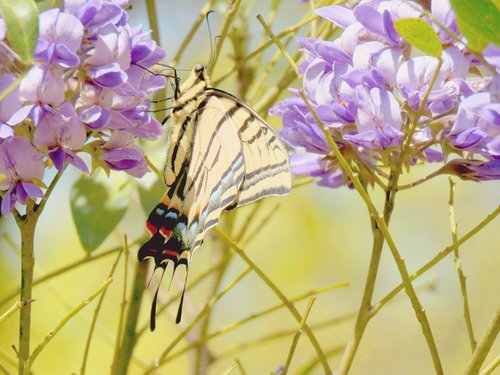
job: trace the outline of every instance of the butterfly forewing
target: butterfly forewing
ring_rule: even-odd
[[[156,267],[165,268],[169,260],[173,263],[174,271],[181,264],[187,267],[192,253],[200,245],[206,232],[218,223],[219,217],[224,209],[246,204],[267,196],[288,194],[291,186],[291,177],[287,151],[276,133],[258,114],[231,94],[209,87],[207,74],[202,66],[197,66],[188,79],[181,87],[179,96],[173,104],[169,144],[165,169],[166,192],[162,200],[149,215],[147,227],[152,236],[139,250],[139,261],[152,257]],[[156,300],[155,296],[151,318],[153,330]],[[182,297],[177,318],[179,322],[182,303]]]
[[[245,178],[241,187],[236,204],[238,206],[254,201],[267,196],[287,194],[291,188],[290,170],[287,150],[276,133],[263,119],[244,103],[239,102],[237,98],[225,92],[210,88],[206,93],[210,96],[218,98],[228,111],[238,103],[238,109],[231,114],[231,121],[237,130],[245,162]]]

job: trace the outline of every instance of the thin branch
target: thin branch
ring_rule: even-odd
[[[416,279],[432,268],[449,254],[453,252],[454,245],[450,245],[441,251],[432,259],[409,277],[412,281]],[[500,214],[500,204],[496,209],[465,235],[456,242],[456,246],[460,246],[470,239],[491,222]],[[384,297],[379,302],[375,304],[371,310],[371,316],[376,315],[381,308],[395,296],[404,289],[403,283],[401,283]]]
[[[226,14],[223,25],[222,24],[220,35],[217,40],[215,52],[214,56],[208,71],[209,75],[213,72],[213,69],[218,59],[224,42],[228,34],[230,28],[233,22],[237,12],[241,4],[241,0],[232,0],[229,2],[227,2],[228,10],[227,8]]]
[[[155,0],[146,0],[146,6],[149,24],[149,25],[151,29],[151,39],[155,41],[160,45],[161,45],[160,35],[159,30],[157,19],[157,14],[155,4]]]
[[[184,38],[182,43],[173,60],[172,66],[177,66],[185,50],[193,38],[195,34],[204,20],[208,12],[215,6],[216,0],[210,0],[209,3],[205,4],[201,10],[196,20],[188,33],[188,35]]]
[[[157,365],[155,364],[151,365],[145,372],[144,375],[152,373],[158,366],[158,368],[165,363],[165,361],[168,355],[173,349],[202,318],[210,311],[217,302],[221,298],[228,292],[251,271],[251,267],[248,267],[239,275],[226,287],[220,292],[211,298],[211,299],[198,314],[178,335],[169,345],[162,353],[159,358]]]
[[[43,349],[44,349],[53,338],[65,325],[68,321],[72,318],[95,298],[106,290],[113,280],[109,278],[94,292],[86,299],[79,304],[68,314],[51,330],[40,344],[36,347],[31,355],[30,355],[25,368],[25,374],[30,374],[31,368],[34,362]]]
[[[228,242],[235,252],[247,263],[268,286],[285,305],[299,323],[302,321],[302,317],[293,304],[267,276],[245,253],[227,234],[218,227],[214,229],[226,242]],[[317,340],[312,331],[306,323],[304,329],[318,355],[321,360],[325,374],[330,374],[332,373],[327,360]]]
[[[454,260],[459,280],[460,287],[463,300],[464,318],[472,352],[474,352],[477,345],[474,335],[470,312],[468,296],[466,284],[466,277],[463,271],[459,254],[459,248],[457,245],[457,224],[455,220],[454,205],[454,186],[455,184],[451,178],[449,178],[450,189],[449,198],[449,216],[451,228],[453,249],[454,251]]]
[[[16,301],[12,307],[8,309],[5,313],[0,316],[0,323],[1,323],[8,318],[18,311],[23,305],[29,303],[31,303],[35,300],[30,300],[26,301]]]
[[[82,361],[80,374],[84,375],[86,370],[87,360],[90,349],[90,345],[92,340],[94,331],[97,321],[100,310],[106,294],[106,290],[104,290],[100,297],[98,302],[95,308],[88,335],[85,347]],[[110,271],[108,276],[108,280],[112,278],[117,266],[123,252],[121,250],[113,263]]]
[[[115,344],[115,355],[114,353],[115,359],[118,355],[117,353],[121,343],[123,339],[123,331],[124,327],[125,311],[127,303],[127,292],[128,270],[128,264],[129,252],[127,236],[125,234],[124,240],[125,250],[124,271],[122,291],[122,296],[120,306],[120,312],[118,322],[118,326]]]
[[[313,304],[315,302],[315,298],[314,296],[310,298],[310,299],[302,320],[296,333],[294,336],[285,364],[284,368],[283,373],[285,375],[288,373],[291,362],[292,359],[297,345],[303,330],[303,328],[306,322],[307,318],[308,317]]]
[[[208,341],[225,334],[231,332],[256,319],[264,317],[286,306],[284,303],[280,303],[257,313],[255,313],[243,319],[225,326],[211,333],[206,337],[206,341]],[[342,283],[333,284],[323,288],[311,290],[303,294],[290,299],[290,302],[295,303],[315,295],[321,294],[339,288],[348,286],[348,282],[340,282]],[[177,351],[167,358],[166,361],[169,361],[187,352],[197,346],[202,344],[202,342],[194,342]],[[353,317],[350,315],[347,317],[342,317],[333,319],[334,322],[344,321]],[[322,327],[319,325],[314,325],[310,328],[317,328]],[[287,336],[293,333],[288,331],[283,335]],[[330,321],[328,321],[328,324],[334,324]]]
[[[485,359],[491,348],[495,342],[497,336],[500,330],[500,308],[498,308],[494,316],[486,330],[483,336],[480,340],[464,373],[467,375],[471,375],[478,374],[481,367]]]
[[[108,250],[98,254],[91,256],[85,256],[76,261],[68,264],[48,273],[41,277],[33,281],[33,286],[43,283],[66,272],[74,269],[78,267],[102,258],[115,253],[121,249],[121,245],[116,247]],[[0,306],[2,306],[20,293],[20,288],[17,289],[7,294],[0,302]],[[130,244],[131,246],[143,241],[145,239],[137,239]]]
[[[480,375],[487,375],[492,374],[495,369],[500,366],[500,355],[498,355],[493,361],[480,372]]]

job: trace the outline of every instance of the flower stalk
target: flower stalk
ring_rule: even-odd
[[[32,299],[33,275],[35,261],[34,248],[34,240],[36,224],[39,216],[34,211],[35,203],[30,200],[26,207],[26,215],[16,220],[21,234],[21,280],[20,303],[21,303],[19,332],[18,369],[20,375],[24,374],[24,370],[30,354],[31,313],[31,303]]]
[[[147,268],[147,263],[143,262],[138,262],[136,267],[129,307],[128,308],[127,315],[123,337],[119,350],[115,352],[115,357],[112,364],[111,373],[113,375],[123,375],[127,374],[128,368],[137,339],[137,332],[136,330],[141,303],[146,288]]]

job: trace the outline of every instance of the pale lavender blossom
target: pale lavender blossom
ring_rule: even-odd
[[[454,125],[451,129],[448,137],[451,145],[461,150],[468,150],[491,156],[500,157],[500,103],[494,99],[494,95],[491,91],[474,94],[463,100],[460,104]]]
[[[128,14],[124,9],[128,2],[127,0],[65,0],[65,11],[77,17],[81,21],[88,33],[88,37],[92,38],[101,28],[110,24],[118,26],[119,25],[125,25],[128,21]]]
[[[149,169],[145,160],[143,152],[141,149],[133,144],[134,137],[125,132],[119,132],[117,131],[103,147],[100,154],[101,160],[111,169],[120,171],[124,171],[135,177],[142,177]]]
[[[488,161],[461,159],[454,159],[443,166],[439,171],[441,174],[452,174],[457,176],[464,180],[482,181],[495,180],[500,179],[500,159],[496,159]]]
[[[356,100],[357,112],[356,121],[357,134],[348,134],[343,137],[353,143],[368,150],[376,149],[385,150],[399,145],[402,139],[403,135],[401,131],[401,109],[398,102],[390,92],[377,88],[373,88],[369,91],[362,86],[356,86]]]
[[[12,117],[21,107],[21,103],[19,100],[19,87],[16,86],[0,103],[0,140],[7,138],[14,135],[14,129],[10,126],[14,125]],[[9,86],[15,82],[16,78],[13,74],[5,74],[0,77],[0,93],[3,93]]]
[[[22,80],[20,84],[20,89],[19,98],[27,103],[13,115],[11,121],[15,124],[19,123],[30,116],[36,126],[39,123],[48,109],[48,106],[58,106],[62,104],[64,100],[64,90],[65,84],[62,75],[62,68],[58,65],[50,65],[43,64],[33,66]]]
[[[0,41],[5,39],[7,31],[6,25],[4,20],[0,16]]]
[[[56,63],[65,68],[74,67],[78,65],[80,60],[77,52],[80,46],[83,35],[83,26],[79,20],[71,14],[62,12],[58,9],[52,9],[41,13],[39,17],[39,37],[35,51],[35,57],[40,58],[51,64]]]
[[[54,165],[59,171],[63,170],[67,161],[84,172],[89,173],[88,169],[83,160],[72,151],[82,148],[86,140],[86,130],[79,117],[71,104],[67,102],[57,109],[50,109],[45,115],[37,127],[34,134],[34,143],[39,149],[48,148],[47,152]]]
[[[5,192],[2,200],[1,211],[2,215],[6,216],[12,212],[17,201],[24,205],[30,197],[35,198],[41,198],[43,194],[42,190],[35,184],[35,180],[42,180],[44,173],[44,165],[42,161],[42,156],[35,149],[26,138],[20,137],[12,137],[3,141],[0,145],[0,174],[4,175],[0,183],[0,190]]]
[[[109,24],[100,29],[96,36],[95,48],[89,52],[90,56],[84,62],[89,65],[87,74],[94,82],[103,87],[116,87],[126,82],[127,78],[126,70],[129,68],[131,60],[130,42],[130,38],[127,32],[124,28],[117,28],[114,24]]]

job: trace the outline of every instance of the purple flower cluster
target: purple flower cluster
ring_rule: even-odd
[[[404,155],[406,165],[412,165],[418,160],[426,162],[444,162],[454,153],[468,159],[481,158],[467,166],[476,168],[481,164],[487,172],[485,179],[500,179],[500,79],[498,75],[500,68],[500,48],[491,45],[484,52],[484,58],[491,65],[485,69],[477,58],[424,16],[419,5],[400,0],[364,0],[352,9],[342,6],[329,6],[317,9],[315,13],[344,30],[334,41],[306,37],[298,38],[305,54],[305,60],[299,67],[303,80],[303,91],[320,119],[327,127],[347,161],[357,169],[366,183],[373,183],[376,171],[391,165],[400,156],[405,136],[412,121],[417,122],[410,144]],[[281,137],[295,151],[291,156],[292,173],[316,177],[319,185],[334,187],[349,184],[317,123],[296,90],[291,89],[293,96],[278,103],[270,109],[270,114],[282,117]],[[443,45],[442,64],[424,105],[419,120],[415,116],[431,84],[438,65],[438,59],[430,56],[415,56],[411,47],[396,31],[393,22],[403,18],[423,18],[435,29]],[[454,14],[448,1],[433,1],[431,10],[434,17],[450,31],[459,35]],[[452,170],[463,178],[481,179],[482,173],[460,175],[458,166]],[[492,67],[497,74],[491,74]]]
[[[20,83],[0,101],[0,173],[3,177],[0,187],[4,192],[1,209],[3,215],[9,215],[17,201],[24,205],[29,197],[38,198],[43,196],[41,188],[45,168],[53,166],[61,172],[68,162],[85,173],[90,171],[79,153],[84,152],[91,154],[93,165],[126,172],[136,177],[142,177],[148,170],[142,150],[134,144],[135,138],[156,139],[162,134],[161,124],[150,115],[150,95],[166,85],[164,77],[150,73],[147,69],[164,58],[166,54],[140,27],[130,27],[126,10],[128,0],[66,0],[62,9],[51,9],[39,14],[39,36],[34,53],[35,63],[25,74]],[[14,56],[1,56],[0,61],[0,93],[11,87],[19,75]],[[0,17],[0,40],[4,40],[7,32],[4,21]]]

